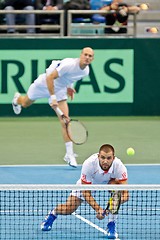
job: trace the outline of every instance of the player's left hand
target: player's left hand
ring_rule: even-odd
[[[75,89],[71,88],[67,88],[67,94],[71,99],[72,101],[74,98],[74,93],[76,93]]]

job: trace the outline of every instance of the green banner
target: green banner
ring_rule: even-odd
[[[90,67],[90,75],[82,80],[76,83],[75,88],[77,92],[73,103],[133,103],[134,89],[134,51],[131,49],[95,49],[95,58]],[[39,74],[44,73],[46,68],[50,64],[53,59],[61,59],[69,57],[75,58],[80,56],[80,49],[70,51],[69,49],[57,50],[35,50],[25,49],[16,50],[10,49],[12,50],[0,50],[1,71],[0,80],[1,83],[0,88],[1,93],[0,96],[0,104],[10,104],[14,94],[17,91],[25,95],[31,83],[37,78]],[[46,98],[38,101],[36,103],[47,103]]]

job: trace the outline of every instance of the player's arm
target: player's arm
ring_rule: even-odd
[[[104,210],[101,208],[92,195],[90,190],[84,190],[86,191],[82,191],[83,196],[86,202],[95,210],[97,214],[96,217],[100,220],[102,220],[104,218],[103,214]],[[86,183],[81,180],[82,185],[83,184],[87,184]]]
[[[122,204],[128,201],[129,199],[129,194],[128,190],[124,190],[123,192],[122,190],[121,199],[121,204]],[[127,181],[120,181],[120,184],[128,184]]]
[[[46,80],[47,85],[49,93],[50,93],[49,103],[52,108],[54,108],[58,105],[55,94],[54,89],[54,81],[57,77],[58,79],[58,73],[56,69],[54,71],[47,75]]]

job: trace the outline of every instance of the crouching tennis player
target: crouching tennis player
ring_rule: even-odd
[[[108,144],[105,144],[100,147],[99,152],[92,155],[87,159],[84,162],[82,166],[81,177],[77,182],[78,186],[80,184],[127,184],[127,170],[123,163],[114,155],[114,147]],[[81,204],[84,200],[94,209],[96,213],[96,217],[100,220],[104,219],[104,210],[96,201],[89,190],[85,190],[83,191],[72,191],[66,202],[66,203],[58,205],[53,209],[49,213],[41,224],[41,229],[44,231],[50,231],[53,223],[59,215],[69,215],[73,213]],[[113,214],[107,212],[106,214],[109,217],[109,221],[107,225],[107,233],[108,239],[114,239],[118,238],[116,227],[116,222],[118,214]],[[121,192],[121,204],[129,200],[129,195],[127,190]]]

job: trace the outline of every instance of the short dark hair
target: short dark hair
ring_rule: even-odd
[[[111,151],[112,151],[114,156],[115,151],[113,146],[109,144],[105,144],[101,146],[99,150],[99,152],[103,151],[107,153]]]

